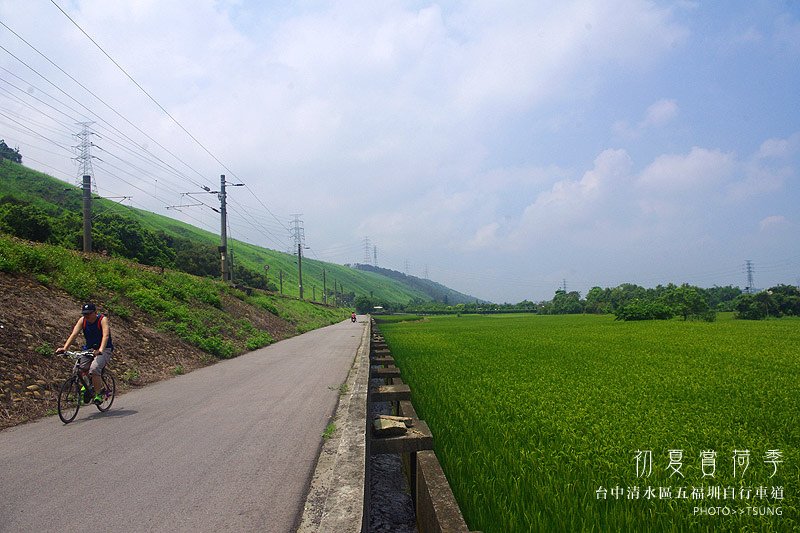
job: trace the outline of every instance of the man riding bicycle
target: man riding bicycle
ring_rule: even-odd
[[[78,320],[63,347],[56,350],[57,354],[66,352],[82,330],[85,338],[85,344],[83,349],[92,349],[95,356],[91,364],[89,372],[95,393],[93,402],[99,405],[103,402],[102,390],[103,384],[101,377],[102,370],[111,358],[114,349],[111,337],[109,321],[107,317],[101,314],[98,315],[95,304],[87,303],[82,306],[82,317]]]

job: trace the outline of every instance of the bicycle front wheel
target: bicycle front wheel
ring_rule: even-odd
[[[67,379],[62,385],[59,392],[57,404],[57,409],[59,417],[64,424],[67,424],[75,418],[79,410],[81,402],[80,382],[73,376]]]
[[[103,396],[103,401],[100,405],[96,404],[97,408],[102,412],[107,411],[111,406],[115,397],[115,379],[112,373],[108,371],[104,368],[101,375],[103,383],[103,387],[104,391]]]

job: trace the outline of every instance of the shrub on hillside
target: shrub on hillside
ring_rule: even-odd
[[[0,208],[0,230],[23,239],[39,242],[47,242],[50,238],[52,234],[52,227],[48,215],[36,206],[14,203],[4,203]]]

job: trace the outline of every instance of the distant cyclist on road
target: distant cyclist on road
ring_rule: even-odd
[[[82,306],[82,317],[78,320],[63,347],[56,350],[56,354],[66,352],[82,330],[85,338],[84,350],[92,349],[95,356],[89,371],[95,393],[94,402],[99,404],[103,402],[102,390],[103,384],[101,377],[101,372],[112,356],[114,347],[112,342],[109,321],[107,317],[101,314],[98,315],[95,304],[87,303]]]

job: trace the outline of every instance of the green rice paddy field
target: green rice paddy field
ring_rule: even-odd
[[[470,528],[487,532],[546,531],[800,531],[800,320],[788,318],[766,321],[741,321],[724,314],[714,323],[678,321],[618,322],[607,316],[500,316],[431,317],[424,320],[379,324],[406,382],[411,385],[415,408],[434,433],[437,454]]]

